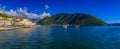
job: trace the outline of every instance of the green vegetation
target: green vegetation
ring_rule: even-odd
[[[10,18],[12,16],[8,16],[5,14],[0,13],[0,17]]]
[[[99,25],[103,25],[103,26],[108,24],[103,21],[97,18],[90,15],[78,13],[74,14],[70,14],[62,13],[61,14],[57,14],[52,16],[53,17],[47,17],[39,21],[37,24],[42,25],[75,25],[86,26]]]
[[[46,17],[46,19],[45,17],[43,21],[42,19],[41,25],[50,25],[54,24],[52,20],[51,22],[52,18],[50,17]]]

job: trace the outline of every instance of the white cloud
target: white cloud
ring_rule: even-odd
[[[50,13],[47,13],[45,12],[39,16],[41,16],[40,20],[41,19],[42,19],[48,16],[49,18],[51,16]]]
[[[47,5],[45,5],[45,10],[49,9],[49,6]]]
[[[15,10],[14,12],[12,8],[10,11],[4,11],[3,13],[9,16],[17,16],[17,14]]]
[[[45,12],[41,14],[30,13],[26,10],[29,10],[25,7],[26,8],[20,8],[16,10],[11,9],[10,11],[6,11],[5,8],[7,6],[2,6],[4,7],[0,7],[1,9],[0,8],[0,13],[7,14],[5,15],[11,16],[15,16],[24,18],[33,19],[42,19],[46,17],[47,16],[51,17],[50,16],[50,13],[47,13]],[[46,6],[46,10],[47,9],[50,7]]]

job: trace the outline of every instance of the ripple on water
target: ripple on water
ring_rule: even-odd
[[[15,30],[5,31],[0,31],[0,48],[5,49],[120,49],[120,36],[119,38],[120,34],[120,27],[108,26],[89,26],[91,27],[87,26],[88,27],[84,26],[78,27],[73,26],[69,26],[66,28],[65,28],[62,26],[37,26],[39,27],[27,28],[19,29]]]

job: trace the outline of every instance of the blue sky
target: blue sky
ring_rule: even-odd
[[[59,13],[79,13],[77,12],[82,13],[89,14],[101,19],[106,22],[108,23],[119,22],[120,24],[120,1],[118,0],[0,0],[0,4],[4,6],[6,6],[6,10],[10,10],[11,9],[15,10],[19,8],[22,8],[27,7],[28,11],[28,12],[33,13],[39,14],[44,12],[48,12],[53,15]],[[49,8],[46,10],[45,11],[45,6],[46,4]]]

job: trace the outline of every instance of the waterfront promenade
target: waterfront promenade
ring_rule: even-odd
[[[18,29],[23,27],[0,27],[0,31],[9,30]]]

